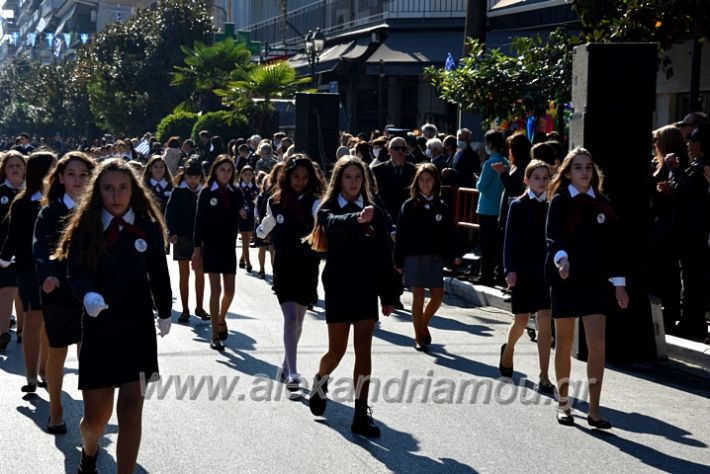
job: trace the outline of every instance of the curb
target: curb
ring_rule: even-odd
[[[505,294],[500,290],[459,280],[454,277],[445,277],[444,287],[446,292],[462,298],[467,302],[475,306],[491,306],[504,311],[511,312],[511,306]],[[665,340],[665,347],[667,358],[680,363],[694,370],[698,369],[710,376],[710,345],[666,335]]]

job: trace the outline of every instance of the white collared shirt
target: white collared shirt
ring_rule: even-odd
[[[341,208],[345,207],[349,202],[344,196],[343,196],[341,192],[338,197],[338,203]],[[364,200],[361,194],[360,193],[353,203],[360,208],[364,208]]]
[[[575,187],[571,184],[568,185],[568,190],[572,198],[576,197],[578,195],[582,193]],[[593,198],[597,198],[591,185],[587,190],[586,194]]]
[[[31,196],[31,201],[34,202],[40,201],[43,195],[41,191],[38,191]]]
[[[104,232],[109,226],[113,220],[114,216],[108,212],[104,207],[101,212],[101,219]],[[129,207],[126,213],[122,216],[121,216],[124,221],[129,224],[133,225],[135,220],[135,214],[131,207]]]
[[[419,195],[425,200],[429,202],[432,202],[434,199],[433,193],[432,195],[427,197],[427,196],[420,192]]]
[[[7,178],[6,178],[2,185],[5,186],[9,187],[10,189],[17,190],[23,189],[25,186],[25,181],[22,182],[18,188],[15,188]]]
[[[219,188],[219,184],[215,181],[211,184],[210,191],[215,191]],[[233,191],[233,189],[231,185],[229,184],[227,184],[227,188],[231,191]]]
[[[163,189],[167,188],[168,184],[168,182],[165,178],[160,181],[159,182],[152,178],[149,179],[151,187],[155,188],[156,186],[160,185]]]
[[[547,196],[545,192],[544,192],[538,197],[529,187],[527,190],[527,194],[531,200],[536,200],[540,202],[546,202],[547,200]]]
[[[69,210],[73,209],[74,208],[76,204],[74,200],[66,193],[65,193],[62,199],[63,202]]]
[[[179,186],[180,189],[188,189],[192,190],[188,185],[186,181],[182,181]],[[192,191],[196,193],[199,192],[202,188],[202,184],[200,183],[198,183],[194,191]]]

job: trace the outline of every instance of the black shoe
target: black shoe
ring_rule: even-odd
[[[429,345],[431,345],[432,341],[432,339],[430,333],[429,334],[427,330],[427,334],[424,335],[423,340],[424,344],[428,346]]]
[[[600,418],[596,420],[595,420],[588,416],[587,419],[589,425],[597,429],[604,430],[608,430],[612,428],[612,424],[607,420]]]
[[[181,323],[186,323],[188,322],[190,317],[190,313],[188,312],[183,312],[178,319],[178,322]]]
[[[394,306],[396,310],[398,310],[402,311],[405,309],[403,304],[401,301],[397,301]]]
[[[16,334],[17,338],[17,343],[20,344],[22,343],[22,330],[18,330]]]
[[[240,268],[244,269],[245,267],[245,262],[244,260],[240,260],[239,263],[239,268]]]
[[[310,306],[309,304],[307,308],[308,310],[309,311],[314,311],[314,305],[312,304]]]
[[[247,273],[251,273],[253,268],[251,264],[249,263],[247,263],[245,268]]]
[[[225,350],[225,347],[221,340],[217,339],[210,342],[210,348],[217,351],[222,352]]]
[[[200,317],[203,321],[207,321],[211,319],[210,316],[204,309],[200,308],[195,311],[195,315],[198,317]]]
[[[500,350],[499,369],[501,376],[509,378],[512,378],[513,372],[514,371],[513,367],[508,368],[504,367],[502,363],[503,355],[507,346],[507,344],[503,344]]]
[[[11,339],[10,333],[6,332],[2,334],[0,334],[0,353],[6,352],[5,351]]]
[[[51,425],[51,419],[52,418],[48,419],[47,427],[47,431],[49,434],[58,435],[66,434],[67,430],[66,423],[62,422],[60,425]]]
[[[322,416],[325,411],[327,402],[327,397],[326,395],[328,391],[327,384],[327,379],[322,379],[318,374],[314,378],[313,385],[311,391],[311,395],[309,399],[309,406],[311,413],[315,416]]]
[[[370,407],[367,406],[367,400],[355,400],[355,412],[351,428],[352,432],[366,437],[375,438],[380,436],[380,429],[375,425],[371,415],[372,411]]]
[[[428,351],[428,347],[426,344],[422,343],[415,342],[414,346],[416,351],[422,352],[426,352]]]
[[[288,382],[288,377],[287,375],[288,371],[282,368],[278,371],[277,372],[277,378],[280,383],[284,383],[284,384]]]
[[[224,330],[222,330],[218,331],[219,338],[222,342],[223,341],[227,340],[228,336],[228,331],[227,327],[226,322],[224,323],[220,323],[219,326],[224,328]]]
[[[265,272],[263,271],[259,271],[258,274],[258,278],[263,280],[264,279],[266,278]]]
[[[25,385],[21,387],[21,391],[25,393],[35,393],[37,389],[37,382],[30,382]]]
[[[91,457],[85,454],[85,453],[82,447],[81,458],[80,463],[78,467],[78,474],[98,474],[98,471],[96,465],[98,455],[98,451],[95,456]]]
[[[573,426],[575,423],[574,418],[571,414],[571,410],[558,410],[557,415],[557,420],[559,424],[566,426]]]
[[[290,392],[296,392],[300,390],[300,380],[297,375],[294,377],[288,377],[286,384],[286,389]]]
[[[555,389],[555,386],[548,380],[544,380],[546,381],[540,381],[538,384],[538,390],[540,393],[547,394],[553,394]]]
[[[47,388],[47,383],[44,379],[40,379],[37,383],[37,387],[42,388]]]
[[[479,276],[477,277],[471,278],[470,281],[471,282],[476,285],[480,285],[484,286],[493,287],[494,285],[494,280],[491,278],[486,278]]]

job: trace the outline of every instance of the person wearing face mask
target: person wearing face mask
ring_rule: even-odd
[[[440,172],[446,167],[448,157],[444,152],[444,146],[442,142],[437,138],[432,138],[426,141],[426,155],[428,159],[431,163],[435,165]]]
[[[470,130],[463,128],[457,131],[457,149],[448,167],[442,171],[442,177],[446,185],[461,187],[474,187],[476,183],[476,179],[474,175],[480,173],[481,165],[478,155],[470,146],[471,134]]]
[[[372,153],[374,158],[370,164],[370,168],[374,168],[376,166],[389,160],[388,150],[385,146],[387,141],[384,137],[380,137],[372,141]]]

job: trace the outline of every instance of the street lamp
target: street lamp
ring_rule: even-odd
[[[325,42],[325,38],[323,34],[320,30],[320,28],[316,28],[315,32],[309,31],[305,38],[305,49],[309,66],[310,64],[311,70],[312,82],[316,85],[316,66],[318,63],[320,55],[324,48]]]

